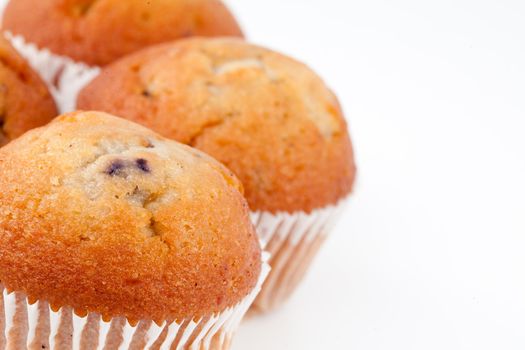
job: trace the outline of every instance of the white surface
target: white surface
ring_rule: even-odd
[[[354,199],[345,217],[327,243],[302,288],[285,308],[263,318],[247,321],[236,338],[234,350],[393,349],[441,350],[470,349],[525,349],[525,1],[470,1],[464,0],[424,1],[268,0],[264,1],[230,0],[229,4],[241,19],[248,35],[253,41],[288,53],[308,63],[319,72],[340,96],[348,117],[359,165],[359,179]]]

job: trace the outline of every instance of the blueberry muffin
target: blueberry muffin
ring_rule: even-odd
[[[32,70],[28,64],[9,43],[4,37],[0,35],[0,146],[21,135],[28,130],[37,127],[44,125],[57,115],[57,110],[52,96],[44,83],[36,73]]]
[[[330,227],[341,205],[351,192],[354,183],[355,169],[352,147],[343,113],[336,97],[320,78],[305,65],[284,55],[235,39],[195,38],[153,47],[126,57],[108,66],[79,95],[77,107],[111,112],[147,126],[168,137],[202,150],[221,161],[237,175],[243,184],[261,239],[273,256],[272,272],[261,294],[261,309],[267,309],[285,299],[299,282]]]
[[[222,165],[199,151],[163,138],[147,129],[119,118],[96,112],[79,112],[59,117],[46,127],[32,130],[0,150],[0,279],[4,287],[4,304],[14,294],[13,304],[26,300],[28,305],[38,302],[36,322],[27,329],[16,313],[12,318],[9,341],[18,349],[36,343],[40,349],[52,345],[62,348],[74,342],[88,346],[119,344],[125,348],[149,348],[155,344],[165,347],[185,340],[183,348],[200,345],[205,349],[226,349],[237,318],[241,317],[254,295],[261,270],[261,252],[239,181]],[[47,325],[47,331],[37,331]]]
[[[104,65],[124,55],[153,44],[174,40],[190,36],[242,36],[241,30],[234,17],[220,0],[156,0],[152,1],[138,0],[10,0],[5,10],[2,27],[16,35],[21,35],[29,42],[58,54],[89,65]]]

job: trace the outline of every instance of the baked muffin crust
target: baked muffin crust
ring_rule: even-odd
[[[114,113],[147,126],[168,137],[201,149],[222,162],[238,176],[243,183],[251,210],[280,211],[310,211],[339,201],[351,191],[355,173],[352,147],[341,108],[337,99],[320,78],[306,66],[284,55],[234,39],[212,39],[194,38],[147,49],[124,58],[109,66],[79,94],[78,107],[85,109],[96,109]]]
[[[38,75],[1,34],[0,37],[0,146],[2,146],[30,129],[41,126],[47,123],[58,115],[55,103],[50,93],[45,84]]]
[[[10,0],[5,11],[3,22],[4,29],[23,36],[29,41],[40,47],[49,49],[53,52],[90,65],[104,65],[124,55],[150,45],[191,36],[242,36],[241,30],[234,17],[220,0],[61,0]]]
[[[197,317],[221,311],[238,303],[254,288],[259,275],[261,262],[259,245],[249,218],[247,205],[241,194],[239,181],[224,167],[201,152],[165,139],[142,127],[119,118],[93,112],[80,112],[59,117],[48,126],[33,130],[0,150],[0,280],[9,290],[24,291],[31,300],[47,300],[53,307],[70,306],[80,315],[95,311],[106,317],[126,316],[131,322],[146,319],[161,321]]]

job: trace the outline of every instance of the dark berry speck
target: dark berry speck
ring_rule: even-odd
[[[125,164],[120,160],[115,160],[111,162],[111,163],[107,168],[105,172],[107,174],[111,176],[118,176],[123,172],[121,171],[125,168]]]
[[[136,160],[136,164],[137,168],[138,168],[144,172],[149,173],[151,170],[149,166],[148,161],[145,159],[141,158]]]

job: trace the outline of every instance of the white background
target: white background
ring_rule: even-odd
[[[244,324],[235,341],[234,350],[387,349],[447,350],[464,349],[525,349],[525,1],[496,0],[492,1],[444,0],[439,1],[377,0],[356,1],[340,0],[229,0],[229,4],[240,19],[250,40],[300,58],[319,72],[338,94],[345,108],[356,150],[359,177],[351,207],[318,258],[306,281],[295,296],[284,308],[262,318],[250,320]]]

